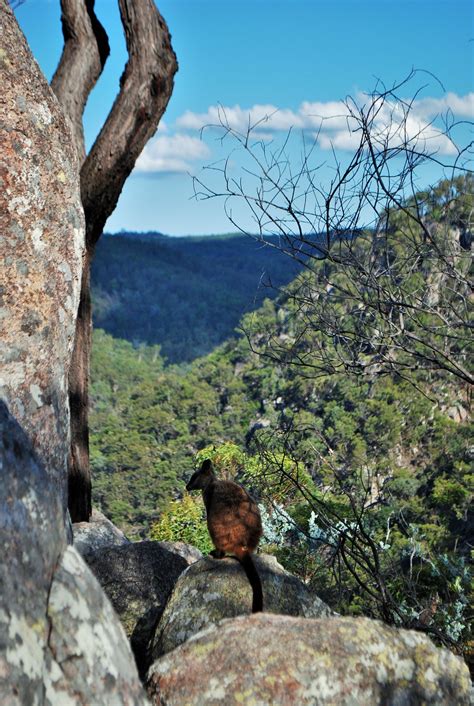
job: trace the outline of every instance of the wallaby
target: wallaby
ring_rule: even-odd
[[[194,473],[186,487],[187,491],[201,489],[204,502],[206,508],[208,529],[215,548],[211,555],[217,558],[222,558],[227,554],[234,556],[241,564],[247,576],[253,592],[252,613],[263,611],[263,597],[261,581],[252,559],[251,554],[256,548],[262,534],[262,525],[258,506],[245,489],[236,483],[229,481],[216,479],[211,460],[205,460],[199,470]]]

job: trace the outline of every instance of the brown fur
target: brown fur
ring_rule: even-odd
[[[251,558],[251,553],[255,550],[262,535],[262,528],[260,515],[257,504],[241,486],[231,481],[218,480],[215,475],[210,461],[204,461],[200,470],[193,475],[187,486],[188,490],[201,489],[207,513],[207,523],[210,535],[216,550],[213,554],[217,558],[229,554],[237,558],[242,565],[252,586],[254,596],[253,611],[262,610],[262,594],[261,583]]]

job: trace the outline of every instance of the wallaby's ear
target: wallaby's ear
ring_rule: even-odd
[[[200,472],[205,472],[213,469],[212,461],[209,459],[205,459],[207,460],[204,460],[201,466]]]

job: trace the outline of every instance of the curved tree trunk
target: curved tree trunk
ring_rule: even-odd
[[[51,86],[69,121],[78,154],[82,165],[86,157],[82,117],[88,97],[101,74],[110,51],[107,34],[95,15],[93,0],[62,0],[61,5],[62,12],[61,19],[64,41],[64,47],[59,64],[51,81]]]
[[[81,194],[86,220],[86,250],[74,348],[69,379],[71,414],[71,447],[69,477],[69,509],[73,521],[88,521],[91,511],[91,487],[89,461],[88,420],[88,396],[92,318],[90,290],[90,268],[95,247],[107,219],[114,210],[124,184],[148,139],[153,135],[166,108],[173,89],[174,76],[178,67],[167,26],[152,0],[118,0],[129,58],[120,82],[120,91],[102,128],[89,154],[85,156],[82,123],[82,114],[89,94],[101,73],[108,54],[107,35],[94,14],[93,0],[61,0],[63,30],[65,46],[52,86],[71,123],[79,154],[84,158],[81,173]]]

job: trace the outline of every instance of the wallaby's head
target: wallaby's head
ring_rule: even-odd
[[[207,458],[202,464],[200,469],[193,474],[190,480],[186,486],[186,490],[190,491],[191,490],[203,489],[213,480],[215,479],[215,475],[213,469],[212,462]]]

